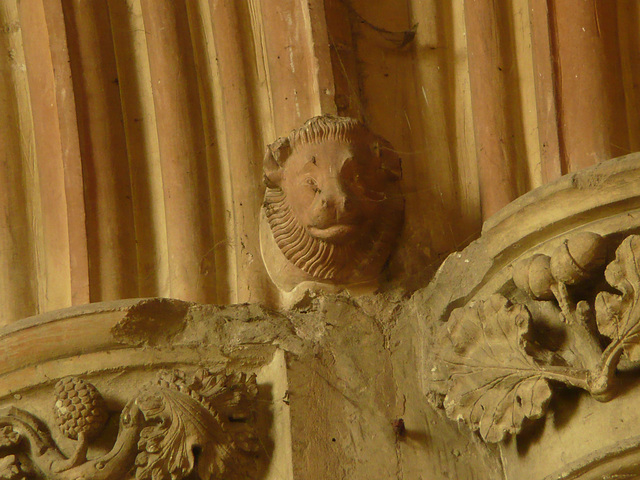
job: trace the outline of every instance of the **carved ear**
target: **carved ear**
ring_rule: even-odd
[[[374,154],[381,159],[381,163],[380,168],[384,171],[387,176],[389,181],[395,181],[400,180],[402,176],[401,159],[393,149],[390,143],[383,139],[376,139],[371,146],[371,149]]]
[[[288,138],[279,138],[277,141],[267,146],[263,162],[263,179],[266,186],[270,188],[278,188],[281,182],[283,166],[291,152],[290,143]]]

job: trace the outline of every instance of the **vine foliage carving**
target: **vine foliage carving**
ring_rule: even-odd
[[[444,327],[430,360],[431,372],[428,387],[431,399],[453,419],[464,422],[487,442],[500,442],[506,435],[519,433],[528,421],[543,417],[553,393],[553,385],[558,383],[587,390],[597,401],[608,401],[615,396],[616,371],[623,364],[631,365],[640,360],[640,235],[629,235],[615,251],[615,257],[607,264],[607,242],[603,237],[584,231],[568,239],[549,256],[536,254],[513,265],[513,282],[526,301],[513,303],[501,294],[495,294],[486,300],[474,302],[455,310]],[[562,342],[545,342],[543,333],[536,331],[543,322],[530,312],[550,318],[554,325],[553,336]]]
[[[74,452],[67,456],[54,441],[50,431],[36,416],[22,409],[11,407],[0,413],[0,480],[46,479],[59,480],[89,479],[96,480],[176,480],[188,478],[207,480],[220,478],[231,479],[251,478],[259,443],[255,431],[254,407],[258,391],[255,375],[212,373],[203,369],[191,375],[178,370],[161,372],[157,381],[143,388],[120,412],[118,433],[112,448],[108,453],[89,459],[87,454],[92,441],[100,436],[108,416],[105,401],[94,386],[77,377],[66,377],[56,384],[54,411],[59,431],[76,443]]]

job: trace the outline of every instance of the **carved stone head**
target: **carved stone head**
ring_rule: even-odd
[[[264,160],[264,179],[267,187],[263,207],[273,240],[288,262],[304,273],[299,279],[344,284],[368,281],[378,276],[391,251],[402,224],[404,203],[398,184],[401,177],[401,161],[387,141],[372,132],[359,121],[349,118],[326,115],[312,118],[297,130],[268,146]]]

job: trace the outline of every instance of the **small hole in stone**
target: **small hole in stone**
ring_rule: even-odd
[[[201,446],[197,445],[195,445],[192,447],[192,451],[194,458],[194,465],[197,466],[198,464],[199,458],[202,452],[202,450]]]

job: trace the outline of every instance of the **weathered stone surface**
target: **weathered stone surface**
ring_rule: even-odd
[[[104,431],[88,443],[87,457],[90,461],[108,454],[118,436],[116,423],[124,407],[155,381],[161,371],[181,370],[188,377],[203,368],[211,372],[256,374],[258,394],[255,406],[256,433],[260,445],[255,458],[258,479],[357,478],[473,478],[481,472],[487,478],[499,478],[498,465],[489,455],[489,449],[477,441],[471,441],[425,404],[414,359],[420,354],[422,335],[413,315],[401,308],[402,295],[390,292],[384,295],[358,297],[314,295],[284,314],[255,305],[208,306],[163,299],[148,299],[106,303],[57,312],[20,321],[0,332],[0,346],[8,361],[0,365],[0,408],[14,407],[28,412],[51,429],[57,446],[71,461],[59,458],[61,467],[81,468],[82,455],[73,457],[79,443],[56,432],[53,407],[55,385],[62,377],[79,377],[95,386],[105,400],[111,418]],[[7,459],[21,452],[0,449]],[[467,455],[477,460],[472,466],[464,460]],[[402,420],[405,429],[394,427]]]

